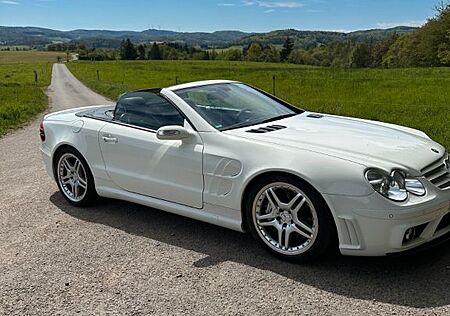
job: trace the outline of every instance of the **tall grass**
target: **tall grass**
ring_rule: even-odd
[[[18,126],[26,122],[32,117],[46,109],[48,104],[48,100],[43,90],[50,83],[51,73],[51,64],[42,63],[44,64],[0,64],[0,135],[3,135],[7,130]],[[33,70],[38,72],[38,82],[36,83]]]
[[[97,91],[111,98],[115,98],[122,92],[133,89],[151,87],[163,87],[175,84],[177,76],[179,82],[209,79],[229,79],[242,81],[272,92],[272,76],[276,78],[276,95],[300,107],[308,110],[370,119],[394,123],[423,130],[435,140],[450,149],[450,68],[392,69],[339,69],[307,67],[285,64],[276,64],[241,62],[175,61],[115,61],[113,62],[74,62],[69,64],[69,68],[78,78]]]

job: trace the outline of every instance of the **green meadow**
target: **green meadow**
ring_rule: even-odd
[[[39,63],[46,62],[53,63],[58,61],[58,57],[62,60],[66,60],[66,52],[38,51],[0,51],[0,64],[13,63]]]
[[[33,117],[47,108],[48,104],[48,99],[43,90],[50,84],[52,63],[0,63],[0,137],[10,129],[18,126],[28,121]],[[38,73],[38,80],[36,83],[34,71]]]
[[[132,89],[169,86],[176,83],[210,79],[229,79],[241,81],[263,89],[269,92],[273,92],[273,76],[275,76],[275,94],[280,97],[297,106],[308,110],[389,122],[423,130],[431,137],[450,149],[450,68],[377,69],[342,69],[309,67],[286,64],[216,61],[133,61],[87,62],[78,61],[67,64],[71,71],[81,80],[96,91],[113,99],[123,92]]]

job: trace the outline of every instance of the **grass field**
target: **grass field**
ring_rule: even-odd
[[[50,84],[51,72],[52,64],[46,63],[39,63],[33,64],[29,63],[23,64],[4,64],[0,63],[0,135],[3,135],[7,130],[18,126],[44,110],[48,104],[48,99],[44,93],[43,89]],[[34,82],[34,69],[38,74],[38,83]]]
[[[343,69],[315,68],[284,64],[272,64],[241,62],[168,61],[137,61],[127,62],[118,61],[114,62],[74,62],[69,64],[70,70],[80,79],[95,90],[111,98],[116,98],[120,93],[132,89],[150,87],[162,87],[175,84],[176,76],[180,82],[207,79],[230,79],[243,81],[272,93],[272,76],[276,76],[276,95],[302,108],[309,110],[390,122],[423,130],[434,139],[450,149],[450,68],[398,69],[365,69],[361,70]],[[100,80],[96,80],[98,70]]]
[[[46,62],[53,63],[57,62],[58,55],[62,61],[66,59],[66,52],[58,52],[36,51],[0,51],[0,64],[13,63],[37,63]]]

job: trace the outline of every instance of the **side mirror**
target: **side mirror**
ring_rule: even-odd
[[[181,126],[177,126],[173,125],[175,126],[164,126],[158,129],[156,135],[158,139],[163,140],[181,140],[190,137],[191,135],[187,129]]]

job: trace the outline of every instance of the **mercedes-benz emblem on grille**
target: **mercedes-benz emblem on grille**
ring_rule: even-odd
[[[439,154],[439,150],[438,150],[435,148],[431,148],[432,151],[438,154]]]

